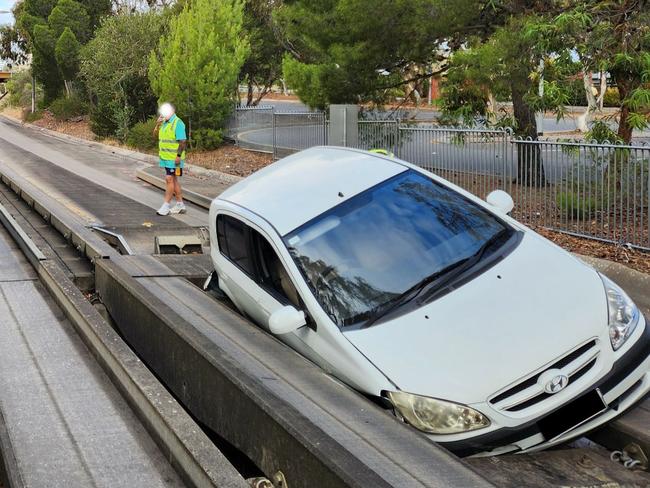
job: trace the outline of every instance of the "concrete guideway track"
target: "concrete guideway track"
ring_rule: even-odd
[[[8,481],[10,487],[31,486],[103,487],[134,486],[161,487],[183,486],[182,481],[77,335],[72,326],[44,289],[35,271],[4,228],[0,227],[0,351],[0,448]]]
[[[122,158],[93,150],[85,146],[57,140],[0,118],[0,162],[36,185],[44,192],[56,198],[87,223],[100,223],[110,227],[141,226],[145,221],[157,227],[193,227],[205,225],[206,210],[191,205],[188,214],[171,217],[158,217],[155,212],[162,202],[161,193],[136,178],[135,172],[143,164],[127,158]]]

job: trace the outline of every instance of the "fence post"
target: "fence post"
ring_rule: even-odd
[[[399,158],[399,146],[400,124],[400,120],[398,117],[394,122],[394,145],[393,154],[397,157]]]
[[[273,108],[271,112],[272,124],[272,138],[273,156],[273,160],[277,159],[277,153],[276,132],[276,119],[275,108]]]
[[[353,147],[357,147],[359,138],[358,113],[358,106],[354,105],[334,104],[330,106],[329,144],[336,146]]]

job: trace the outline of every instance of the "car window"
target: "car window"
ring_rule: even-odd
[[[297,308],[302,308],[298,293],[279,257],[267,239],[258,232],[242,222],[232,217],[225,215],[219,215],[217,219],[217,238],[220,251],[254,280],[259,285],[281,302],[293,304]]]
[[[281,297],[284,302],[292,304],[298,309],[302,308],[297,290],[293,284],[288,273],[277,254],[267,239],[251,228],[252,246],[255,252],[258,271],[258,283],[273,295]]]
[[[249,252],[248,226],[239,220],[224,214],[217,216],[217,234],[218,246],[221,253],[251,277],[254,277],[254,272],[253,263]]]
[[[515,232],[494,215],[454,190],[410,169],[349,199],[284,236],[284,242],[324,311],[341,327],[362,323],[390,304],[396,302],[413,287],[477,253],[485,243],[489,244],[499,235]],[[485,256],[495,253],[496,243]]]

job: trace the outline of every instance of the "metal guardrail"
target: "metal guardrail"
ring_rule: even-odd
[[[503,189],[511,194],[515,202],[514,217],[525,223],[610,242],[627,244],[640,249],[650,250],[650,207],[648,196],[650,192],[650,146],[631,146],[575,142],[521,140],[514,137],[511,129],[446,128],[428,124],[408,124],[395,119],[382,120],[359,120],[357,149],[385,149],[399,158],[422,167],[483,198],[493,189]],[[234,126],[247,129],[235,135],[241,147],[266,148],[276,159],[313,146],[328,144],[329,121],[322,112],[274,112],[271,107],[236,109]]]

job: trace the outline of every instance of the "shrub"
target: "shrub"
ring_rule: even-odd
[[[105,19],[92,40],[82,48],[80,55],[80,77],[86,86],[92,102],[90,117],[91,130],[96,134],[103,137],[117,136],[120,140],[124,141],[133,125],[137,122],[146,121],[148,117],[156,113],[156,98],[151,89],[147,74],[149,54],[157,45],[164,32],[167,14],[151,11],[147,12],[112,16]]]
[[[29,109],[25,109],[23,112],[23,120],[30,123],[40,119],[44,116],[43,115],[42,111],[36,111],[32,113]]]
[[[603,105],[606,107],[620,107],[621,103],[618,88],[614,87],[610,88],[607,88],[603,99]]]
[[[136,123],[130,130],[126,138],[127,145],[134,148],[147,151],[155,150],[158,145],[157,137],[152,134],[157,120],[153,118],[143,122]]]
[[[19,108],[31,107],[31,93],[32,85],[31,72],[27,70],[14,73],[8,83],[7,82],[8,100],[9,105]],[[36,94],[38,104],[43,99],[43,95],[41,87],[37,85]]]
[[[561,212],[562,216],[566,215],[571,218],[576,219],[583,220],[591,218],[599,210],[600,205],[596,198],[587,196],[579,192],[569,191],[560,193],[557,196],[557,204]]]
[[[192,134],[188,134],[192,148],[213,149],[219,146],[223,141],[223,130],[207,129],[198,129],[192,131]]]
[[[74,95],[69,97],[60,97],[56,99],[50,104],[49,109],[57,120],[63,121],[71,119],[71,118],[83,115],[87,113],[87,104],[77,96]]]

